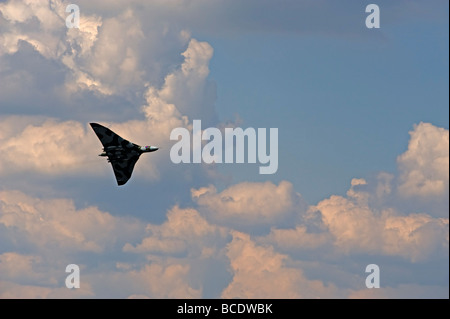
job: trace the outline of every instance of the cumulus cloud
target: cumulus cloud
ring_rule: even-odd
[[[80,86],[98,91],[102,93],[111,93],[107,88],[103,88],[101,83],[95,80],[86,68],[84,62],[92,56],[91,51],[97,38],[98,28],[102,23],[100,17],[93,15],[80,15],[80,28],[67,29],[65,22],[67,14],[64,10],[68,4],[62,1],[10,1],[0,5],[0,11],[3,17],[8,22],[7,27],[0,37],[0,57],[4,54],[13,54],[19,51],[21,41],[28,43],[40,54],[47,59],[61,61],[71,72],[71,76],[66,77],[68,87]]]
[[[332,298],[349,296],[353,298],[393,297],[426,295],[428,289],[422,286],[412,295],[383,282],[389,289],[374,295],[358,289],[364,282],[364,277],[353,274],[354,269],[339,262],[343,259],[352,259],[354,254],[400,256],[412,261],[427,262],[448,251],[448,220],[423,214],[395,215],[393,211],[376,212],[369,206],[368,195],[357,189],[369,183],[362,179],[354,179],[346,197],[334,196],[320,202],[304,214],[304,218],[297,220],[294,228],[272,228],[270,235],[257,237],[212,223],[195,209],[175,206],[167,212],[167,220],[160,225],[150,224],[144,225],[136,220],[114,217],[95,208],[76,209],[71,201],[62,199],[44,200],[30,197],[20,192],[0,192],[0,226],[6,230],[8,242],[2,242],[9,251],[0,254],[0,270],[3,279],[0,294],[5,297],[51,298],[57,296],[67,298],[99,296],[141,298],[205,298],[204,289],[208,284],[212,266],[215,280],[224,284],[220,297],[228,298]],[[89,252],[100,256],[107,251],[123,255],[131,253],[137,258],[128,258],[112,263],[106,260],[99,269],[90,262],[82,267],[82,290],[73,295],[63,286],[65,263],[84,260],[76,252]],[[301,261],[302,257],[291,252],[315,250],[321,270],[339,274],[350,281],[342,286],[339,280],[310,270],[318,268]],[[332,266],[324,255],[330,247],[335,247]],[[21,254],[14,251],[26,247],[42,254]],[[244,211],[251,211],[253,200],[240,203]],[[255,183],[255,189],[267,187],[265,183]],[[290,198],[276,195],[288,204]],[[281,186],[267,185],[275,191]],[[225,267],[220,275],[218,264]],[[231,276],[226,276],[226,264]],[[234,189],[232,185],[222,193]]]
[[[135,252],[141,253],[146,252],[172,254],[187,254],[198,257],[209,257],[209,254],[215,252],[219,244],[224,242],[227,235],[227,229],[209,223],[194,209],[182,209],[175,205],[167,214],[167,221],[161,225],[155,225],[149,224],[146,228],[147,236],[135,247],[129,244],[124,246],[124,251]]]
[[[13,253],[0,254],[0,272],[2,276],[0,283],[0,298],[88,298],[104,296],[112,298],[197,298],[201,297],[202,290],[194,287],[190,284],[190,277],[191,267],[187,264],[178,263],[174,261],[153,260],[138,266],[123,264],[111,267],[104,264],[100,271],[90,269],[86,266],[80,269],[80,289],[67,289],[65,285],[65,278],[68,274],[64,272],[65,267],[64,263],[35,256],[26,256]],[[63,258],[62,260],[66,262],[71,259]]]
[[[90,4],[80,3],[80,28],[67,28],[65,22],[67,15],[65,8],[70,2],[56,0],[54,1],[10,1],[0,4],[0,22],[2,26],[0,37],[0,76],[5,84],[0,87],[0,102],[15,105],[11,109],[12,113],[23,110],[32,110],[36,114],[51,114],[59,116],[69,113],[79,118],[86,112],[98,114],[98,110],[114,112],[108,118],[137,116],[146,91],[151,86],[159,86],[162,80],[178,66],[183,57],[179,55],[186,47],[190,40],[189,32],[172,24],[168,27],[159,19],[154,19],[144,33],[142,23],[148,18],[138,14],[141,8],[117,9],[103,16],[97,14],[111,7],[110,3],[104,5],[98,10],[89,10]],[[190,93],[195,101],[206,113],[210,112],[202,99],[202,94],[192,88],[182,93]],[[215,99],[215,87],[208,82],[202,90],[209,100]],[[192,70],[186,79],[194,83],[195,74],[205,74],[205,67],[201,67],[201,73]],[[194,68],[198,66],[196,56],[191,57],[188,50],[186,57]],[[201,87],[202,78],[197,78],[196,86]],[[198,42],[199,45],[208,45],[203,42]],[[178,98],[182,107],[184,101]],[[182,85],[178,85],[176,89],[182,89]],[[62,107],[66,112],[59,112]],[[209,47],[210,56],[213,50]]]
[[[67,3],[62,1],[25,1],[10,1],[0,4],[1,19],[5,29],[0,36],[0,75],[7,84],[0,89],[0,102],[10,109],[9,114],[32,109],[34,114],[73,114],[89,121],[95,121],[100,109],[110,107],[108,118],[117,118],[116,121],[99,121],[137,144],[153,144],[164,148],[170,145],[168,138],[172,129],[176,127],[189,127],[189,121],[195,118],[217,122],[214,104],[216,97],[215,85],[208,78],[213,49],[208,43],[191,39],[189,31],[175,27],[168,28],[158,18],[149,32],[143,32],[142,19],[137,9],[131,6],[126,10],[115,10],[113,4],[105,9],[113,9],[108,16],[100,16],[85,3],[80,4],[80,28],[69,29],[65,25]],[[100,167],[100,162],[95,163],[94,153],[98,153],[98,143],[86,123],[73,120],[66,121],[26,117],[31,122],[23,126],[25,117],[7,115],[0,121],[7,127],[0,130],[1,151],[5,154],[0,160],[0,174],[14,174],[20,172],[35,172],[51,176],[105,173],[108,166]],[[141,161],[136,168],[141,176],[156,180],[160,175],[160,168],[168,166],[160,152],[152,154],[153,161]],[[113,103],[132,102],[137,114],[141,111],[142,119],[125,120],[119,116],[127,112],[125,106],[118,107]],[[111,107],[109,97],[115,97]],[[23,66],[24,59],[31,64]]]
[[[397,158],[400,174],[400,183],[398,189],[400,194],[406,197],[412,197],[431,198],[434,200],[438,197],[447,196],[448,200],[449,182],[449,131],[443,128],[437,127],[429,123],[421,123],[414,126],[414,130],[409,133],[411,137],[408,146],[408,150]]]
[[[83,85],[89,89],[96,89],[105,94],[123,94],[132,87],[140,87],[144,81],[145,73],[141,66],[140,43],[146,39],[139,23],[131,10],[127,10],[118,16],[103,20],[93,17],[89,17],[79,22],[84,24],[84,28],[81,32],[87,33],[83,38],[76,28],[67,32],[77,33],[70,36],[69,40],[73,43],[71,53],[63,61],[72,67],[76,82],[79,86]],[[102,32],[96,33],[100,25]]]
[[[32,171],[51,175],[68,174],[91,174],[96,172],[105,173],[106,164],[101,170],[99,165],[94,165],[93,161],[101,146],[87,125],[74,121],[66,121],[62,122],[49,119],[43,123],[41,118],[36,119],[26,118],[38,124],[24,125],[24,118],[17,116],[5,117],[1,122],[6,125],[0,132],[1,145],[0,149],[4,154],[0,160],[0,173],[8,174],[20,171]],[[170,146],[169,136],[172,129],[176,127],[188,126],[188,117],[178,109],[180,107],[193,116],[199,115],[208,107],[214,113],[213,100],[206,99],[201,110],[197,110],[189,113],[190,108],[194,109],[198,102],[202,100],[204,86],[207,80],[208,65],[212,52],[211,48],[206,42],[199,42],[194,39],[182,55],[187,59],[178,69],[169,74],[163,87],[159,90],[154,87],[149,87],[145,95],[146,103],[142,108],[145,115],[144,120],[135,120],[119,123],[103,123],[123,137],[129,139],[133,142],[144,145],[150,144],[165,147]],[[141,161],[138,166],[141,174],[154,179],[160,177],[157,167],[165,164],[159,152],[152,155],[154,161]],[[190,92],[184,100],[183,93]],[[184,85],[185,89],[178,91]]]
[[[208,121],[215,120],[215,116],[214,103],[216,99],[216,89],[214,84],[207,80],[209,73],[209,62],[213,54],[213,48],[206,42],[202,42],[192,39],[189,43],[188,48],[182,54],[184,61],[180,69],[168,75],[165,79],[165,83],[162,89],[158,92],[158,96],[169,103],[175,104],[180,112],[186,115],[191,119],[202,119]]]
[[[94,207],[89,207],[82,209],[77,209],[71,200],[58,199],[52,200],[43,200],[31,197],[19,191],[0,191],[0,225],[3,225],[10,236],[11,245],[18,243],[48,253],[57,250],[61,252],[66,250],[101,252],[112,248],[118,241],[131,240],[143,230],[139,223],[132,219],[114,217],[108,213],[103,212]]]
[[[14,252],[8,252],[0,255],[0,274],[1,272],[4,278],[8,277],[8,278],[21,281],[26,280],[33,279],[36,274],[33,270],[34,267],[41,262],[42,262],[42,258],[38,256],[24,255],[19,254]],[[52,281],[52,279],[49,280]]]
[[[5,183],[0,194],[0,298],[102,297],[131,298],[193,298],[219,296],[226,298],[272,298],[448,296],[448,283],[416,284],[421,265],[430,265],[438,259],[438,268],[448,262],[448,131],[423,122],[415,126],[406,152],[398,157],[399,174],[380,173],[375,180],[355,178],[345,196],[332,196],[309,208],[289,181],[235,184],[220,191],[210,181],[201,180],[206,166],[175,166],[167,162],[170,131],[176,127],[189,127],[194,118],[220,127],[214,107],[216,96],[215,84],[209,78],[209,67],[214,51],[210,44],[192,38],[189,30],[200,29],[209,34],[257,32],[299,32],[334,32],[344,35],[358,32],[353,23],[362,24],[360,7],[350,6],[357,14],[350,13],[349,6],[327,6],[288,1],[281,7],[269,1],[237,3],[226,1],[153,1],[144,5],[131,0],[124,11],[121,1],[110,1],[107,5],[91,1],[80,0],[81,18],[79,29],[66,29],[66,1],[14,1],[0,2],[0,79],[0,102],[4,116],[0,121],[0,175],[11,179],[20,174],[28,174],[26,183],[32,183],[31,173],[52,178],[112,173],[110,167],[97,155],[101,145],[86,122],[94,120],[108,126],[122,136],[138,144],[149,143],[164,147],[136,166],[135,174],[153,180],[173,174],[176,185],[166,178],[161,189],[180,187],[191,192],[189,207],[170,204],[165,222],[152,224],[126,216],[119,217],[93,206],[80,208],[70,199],[50,199],[33,197],[23,191],[10,191]],[[365,279],[358,261],[374,257],[391,263],[417,267],[397,285],[383,280],[384,290],[360,290]],[[64,287],[65,265],[76,262],[82,267],[81,289],[71,290]],[[257,10],[272,12],[262,25]],[[326,20],[317,20],[314,13],[325,10]],[[354,18],[342,19],[342,11]],[[314,252],[314,262],[305,262]],[[109,192],[106,200],[116,203]],[[8,115],[25,113],[43,116]],[[339,17],[339,23],[332,23],[332,17]],[[267,230],[266,236],[259,232],[260,228]],[[411,202],[414,207],[406,207],[404,202]],[[156,192],[153,201],[160,201]],[[129,201],[125,201],[130,215]]]
[[[93,156],[96,155],[94,150],[98,150],[98,146],[95,141],[95,136],[87,133],[86,129],[81,123],[74,121],[59,122],[55,120],[47,120],[41,124],[30,124],[24,127],[16,124],[22,120],[17,117],[10,117],[0,121],[14,127],[7,135],[5,131],[4,138],[0,137],[1,143],[0,150],[3,154],[0,164],[0,173],[5,174],[9,174],[17,172],[33,171],[52,175],[76,173],[82,170],[90,174],[95,173],[100,168],[95,165],[86,166],[85,162],[92,162]],[[92,150],[87,153],[86,150]]]
[[[152,298],[197,298],[201,296],[201,289],[192,287],[189,280],[191,266],[185,262],[177,262],[163,258],[146,260],[137,263],[104,261],[101,267],[84,257],[82,253],[90,253],[99,256],[120,251],[125,243],[133,242],[144,237],[144,224],[128,217],[116,217],[92,207],[77,210],[71,201],[63,199],[44,200],[31,197],[17,191],[2,191],[0,195],[0,226],[5,237],[0,246],[0,251],[11,250],[0,254],[0,271],[2,278],[0,285],[0,297],[5,298],[83,298],[103,295],[114,297],[125,298],[136,294]],[[80,289],[69,290],[65,286],[65,267],[72,262],[78,264],[81,269]],[[190,217],[181,216],[181,220],[172,220],[172,229],[177,229],[176,223],[182,223]],[[189,231],[179,224],[180,232],[189,236]],[[33,251],[33,254],[21,254],[17,252],[23,250]],[[202,229],[199,234],[194,234],[194,238],[202,238]],[[112,291],[104,291],[105,287],[110,287]],[[178,240],[183,236],[172,235]],[[148,226],[157,230],[159,226]],[[163,225],[162,229],[171,227]],[[203,228],[197,224],[198,229]]]
[[[424,123],[415,126],[411,134],[408,150],[398,157],[399,177],[383,172],[379,173],[376,178],[369,180],[358,178],[352,179],[350,188],[345,196],[333,195],[308,209],[301,223],[289,228],[273,227],[269,235],[258,238],[261,243],[270,243],[287,252],[299,252],[314,249],[329,249],[333,247],[343,254],[361,253],[371,255],[400,256],[413,262],[422,262],[448,255],[449,233],[448,204],[448,189],[448,130]],[[409,205],[411,201],[416,205]],[[414,194],[417,198],[411,199]]]
[[[325,231],[317,232],[311,232],[306,225],[300,224],[302,225],[296,225],[295,228],[272,228],[269,235],[259,238],[259,241],[265,243],[271,243],[284,250],[292,252],[310,250],[320,249],[332,242],[331,234]]]
[[[65,85],[57,86],[66,90],[68,94],[81,90],[91,91],[106,95],[117,94],[122,95],[129,92],[130,88],[143,87],[145,73],[140,53],[145,36],[137,19],[131,9],[117,15],[103,20],[100,16],[81,11],[79,28],[67,28],[65,19],[69,15],[64,11],[69,2],[57,1],[10,1],[0,5],[0,10],[4,19],[8,22],[7,27],[0,37],[0,55],[16,53],[20,48],[20,41],[28,43],[46,59],[53,60],[60,62],[65,66]]]
[[[348,298],[355,299],[394,299],[398,298],[423,299],[448,299],[449,293],[447,287],[429,285],[407,284],[403,284],[396,287],[388,287],[377,289],[366,289],[355,291],[349,294]]]
[[[94,294],[89,283],[85,282],[79,289],[68,290],[64,284],[64,274],[65,265],[57,259],[49,258],[45,255],[26,255],[13,252],[6,252],[0,255],[0,272],[2,279],[0,282],[0,298],[81,298],[92,297]]]
[[[180,113],[190,119],[202,119],[208,121],[215,120],[215,114],[214,103],[216,99],[216,88],[207,78],[209,74],[209,63],[213,53],[212,47],[206,42],[201,42],[191,38],[187,48],[181,55],[185,58],[179,69],[166,76],[163,86],[159,89],[153,86],[148,88],[145,95],[147,103],[143,108],[144,113],[151,119],[160,120],[165,117],[174,113]]]
[[[449,235],[449,218],[437,218],[425,213],[409,213],[405,215],[394,208],[387,205],[380,205],[378,201],[374,201],[380,194],[380,187],[370,187],[365,179],[353,179],[346,197],[334,195],[321,201],[316,205],[310,207],[302,223],[289,228],[273,227],[269,235],[258,238],[260,242],[273,244],[287,252],[298,252],[318,249],[329,250],[332,246],[341,254],[349,255],[355,253],[371,255],[400,256],[413,262],[421,262],[438,258],[443,255],[448,255]]]
[[[394,209],[386,208],[378,212],[369,206],[363,195],[351,188],[347,198],[340,196],[333,196],[318,203],[316,207],[320,212],[324,223],[333,237],[333,244],[344,253],[357,252],[363,252],[371,254],[381,254],[401,256],[409,259],[414,262],[428,259],[431,256],[444,253],[448,248],[448,219],[440,218],[434,218],[427,214],[417,214],[413,213],[406,216],[399,214]],[[361,184],[358,180],[354,185]]]
[[[9,22],[9,32],[2,32],[0,39],[0,55],[3,53],[13,53],[17,51],[19,41],[24,41],[28,42],[38,51],[43,55],[47,57],[55,57],[63,53],[63,49],[59,43],[59,39],[66,30],[60,27],[65,26],[65,18],[63,14],[65,8],[61,1],[53,1],[50,4],[45,1],[22,1],[16,0],[0,4],[0,10],[2,17]]]
[[[193,287],[190,283],[190,275],[191,269],[190,265],[177,262],[174,260],[167,261],[161,260],[151,260],[136,269],[134,265],[123,264],[115,269],[98,273],[91,273],[87,275],[86,281],[90,283],[96,291],[114,298],[201,298],[202,289]]]
[[[87,284],[79,289],[72,289],[70,290],[65,287],[55,288],[50,287],[46,286],[34,285],[21,285],[13,282],[5,281],[0,281],[0,298],[3,299],[60,299],[67,298],[65,299],[80,298],[89,298],[94,295]]]
[[[233,278],[230,284],[226,287],[222,293],[222,298],[328,298],[337,297],[337,288],[333,285],[324,285],[320,280],[308,280],[304,275],[301,269],[293,267],[286,266],[288,256],[277,253],[271,246],[258,246],[251,240],[249,235],[238,232],[234,232],[232,241],[227,245],[227,253],[233,274]]]
[[[270,182],[258,183],[244,182],[231,186],[219,193],[213,185],[191,190],[192,197],[200,207],[208,216],[231,225],[235,227],[239,225],[273,225],[282,221],[287,222],[306,209],[305,203],[299,194],[295,192],[291,183],[286,181],[281,181],[278,186]]]
[[[209,64],[213,51],[211,46],[206,42],[200,42],[195,39],[191,39],[187,48],[181,55],[184,57],[184,61],[178,69],[168,74],[165,78],[164,83],[160,89],[154,86],[150,86],[146,91],[145,95],[146,103],[141,109],[153,126],[158,123],[172,121],[170,129],[182,124],[186,126],[189,120],[201,118],[204,114],[202,113],[214,114],[215,88],[213,90],[213,99],[205,90],[208,85]],[[167,138],[171,133],[166,130],[161,133]],[[173,123],[174,118],[179,121]]]

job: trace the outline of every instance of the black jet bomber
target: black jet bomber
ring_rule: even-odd
[[[141,146],[130,142],[124,139],[109,129],[97,123],[89,123],[103,145],[103,152],[98,155],[108,157],[108,162],[111,163],[117,182],[119,186],[123,185],[130,179],[135,165],[142,153],[158,151],[158,147],[152,146]]]

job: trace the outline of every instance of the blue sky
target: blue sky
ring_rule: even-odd
[[[400,16],[402,22],[384,24],[380,30],[364,30],[364,37],[357,40],[320,35],[303,37],[294,32],[287,33],[235,35],[210,39],[216,53],[211,62],[211,76],[218,84],[217,110],[222,119],[232,119],[235,114],[239,114],[247,127],[280,127],[280,138],[281,160],[290,164],[280,166],[278,178],[283,179],[292,176],[293,166],[299,163],[294,181],[305,195],[313,202],[333,193],[338,188],[343,194],[349,181],[354,176],[368,174],[382,170],[392,172],[396,169],[395,157],[404,150],[408,137],[407,133],[413,124],[424,120],[448,129],[448,33],[441,20],[422,20],[419,15],[406,10]],[[306,187],[317,178],[321,181],[312,189]],[[251,171],[243,170],[244,178],[250,178]]]
[[[448,298],[448,133],[449,105],[448,82],[448,1],[377,1],[381,14],[381,29],[367,29],[365,7],[371,2],[339,1],[202,1],[79,1],[80,29],[65,27],[67,1],[0,1],[0,298]],[[170,158],[170,132],[177,127],[191,128],[194,119],[202,119],[202,127],[278,128],[278,171],[271,175],[258,175],[259,164],[173,164]],[[101,145],[87,123],[100,122],[136,144],[161,146],[157,152],[142,155],[128,184],[118,188],[110,165],[99,156]],[[379,264],[383,278],[381,289],[366,289],[364,268],[371,263]],[[66,264],[81,265],[81,288],[69,290],[64,285]]]

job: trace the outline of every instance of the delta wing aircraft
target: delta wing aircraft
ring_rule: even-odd
[[[124,185],[130,178],[135,165],[142,153],[153,152],[158,150],[159,148],[155,146],[141,146],[130,142],[124,139],[109,129],[97,123],[89,123],[103,145],[103,152],[98,156],[108,157],[108,162],[110,162],[112,166],[118,185]]]

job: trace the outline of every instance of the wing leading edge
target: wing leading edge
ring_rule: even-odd
[[[129,144],[133,144],[128,141],[124,139],[109,129],[99,124],[95,123],[90,123],[91,126],[94,131],[101,142],[104,148],[107,148],[111,146],[120,146],[125,147]]]

